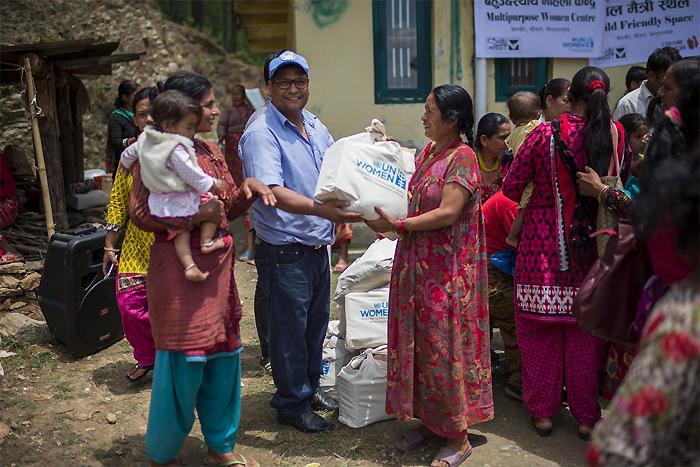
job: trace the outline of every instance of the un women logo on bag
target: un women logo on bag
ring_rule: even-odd
[[[385,162],[377,161],[370,163],[360,159],[356,159],[356,167],[364,173],[382,181],[387,182],[404,190],[406,189],[406,174],[396,166]]]

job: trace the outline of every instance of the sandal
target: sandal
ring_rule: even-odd
[[[543,437],[547,437],[551,435],[552,431],[552,426],[546,427],[542,427],[533,416],[530,416],[529,419],[530,422],[535,429],[538,435],[542,436]]]
[[[212,460],[210,457],[206,457],[203,462],[205,465],[222,466],[231,466],[236,465],[256,467],[260,467],[260,464],[252,457],[244,457],[243,455],[234,453],[234,456],[238,456],[238,459],[233,459],[228,461],[220,462]]]
[[[337,262],[332,271],[334,273],[342,274],[349,266],[349,263],[345,263],[344,261],[343,263]]]
[[[262,358],[261,357],[260,364],[260,365],[266,372],[271,374],[272,372],[272,367],[269,358],[266,359]]]
[[[147,366],[143,366],[136,364],[133,368],[131,372],[125,375],[126,379],[132,384],[136,384],[143,380],[154,368],[154,365]],[[139,376],[133,379],[131,375],[140,370],[143,370],[143,373]]]
[[[578,436],[581,440],[585,441],[589,441],[590,439],[591,434],[593,430],[591,427],[584,425],[580,425],[578,429]]]
[[[436,455],[432,461],[441,461],[445,463],[450,467],[458,466],[465,462],[467,458],[471,455],[472,451],[472,447],[471,444],[464,453],[460,453],[460,452],[447,447],[441,447]]]
[[[253,261],[254,259],[254,253],[249,251],[246,251],[238,257],[238,261],[245,262]]]

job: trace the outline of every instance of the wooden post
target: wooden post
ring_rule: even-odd
[[[68,75],[62,71],[56,70],[54,78],[55,84],[56,108],[56,114],[59,131],[59,139],[62,164],[64,189],[67,189],[71,183],[79,180],[77,169],[75,162],[75,151],[73,134],[74,130],[73,114],[72,110],[70,89]]]
[[[68,227],[64,183],[59,127],[57,119],[56,93],[54,76],[56,69],[50,62],[40,60],[38,56],[34,55],[30,60],[35,86],[36,100],[42,111],[37,119],[42,143],[45,166],[53,217],[57,231]]]
[[[229,49],[230,43],[229,44],[230,30],[231,6],[228,0],[222,0],[221,4],[222,8],[221,14],[222,34],[222,42],[224,49],[230,52],[235,52]]]
[[[31,69],[30,57],[25,57],[24,60],[25,71],[27,75],[28,96],[32,130],[37,160],[41,189],[47,227],[47,231],[49,238],[55,233],[55,227],[47,177],[43,149],[34,100],[36,96],[36,91]]]
[[[73,117],[73,136],[75,153],[74,158],[75,169],[77,177],[77,181],[84,181],[85,160],[83,118],[85,112],[90,105],[90,100],[87,90],[81,80],[73,76],[69,76]]]

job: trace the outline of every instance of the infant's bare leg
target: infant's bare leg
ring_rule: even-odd
[[[201,240],[201,251],[204,255],[225,247],[225,244],[222,238],[214,239],[218,226],[217,224],[210,222],[204,222],[200,224]]]
[[[177,256],[183,266],[185,275],[188,280],[199,282],[206,280],[209,274],[208,272],[202,272],[194,262],[190,245],[191,235],[190,231],[185,231],[176,235],[174,239],[174,245]]]

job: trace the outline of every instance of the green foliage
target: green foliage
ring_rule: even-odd
[[[247,45],[245,33],[241,28],[237,27],[237,20],[233,10],[232,0],[156,0],[159,7],[171,21],[195,28],[205,34],[215,43],[234,55],[237,59],[256,67],[262,67],[267,53],[250,51]],[[203,69],[207,68],[205,64],[200,63]]]
[[[55,398],[59,400],[70,399],[73,389],[70,383],[64,381],[54,386],[54,391],[53,393]]]
[[[185,25],[196,28],[206,34],[216,43],[230,52],[237,52],[239,42],[234,40],[235,25],[231,0],[193,0],[189,1],[183,0],[158,0],[158,5],[170,20]]]
[[[11,336],[3,336],[0,340],[0,348],[9,351],[14,352],[18,354],[23,354],[27,352],[28,346],[27,344],[22,342]]]

